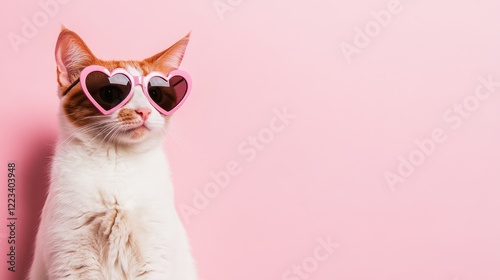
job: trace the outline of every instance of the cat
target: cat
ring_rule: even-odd
[[[83,69],[91,65],[97,65],[112,71],[117,68],[124,69],[133,76],[145,76],[154,70],[166,75],[179,67],[189,40],[189,34],[164,51],[142,61],[108,61],[97,59],[77,33],[63,27],[58,37],[55,51],[60,109],[59,118],[61,134],[56,146],[51,168],[51,180],[36,239],[34,257],[29,273],[29,280],[79,279],[90,280],[125,280],[129,279],[174,280],[195,280],[197,276],[186,233],[175,210],[172,184],[168,163],[163,150],[164,135],[168,131],[170,116],[163,115],[154,107],[141,86],[134,86],[126,105],[109,114],[101,113],[83,91],[80,76]]]

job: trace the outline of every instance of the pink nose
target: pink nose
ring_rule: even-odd
[[[139,108],[135,110],[136,113],[140,115],[144,122],[145,121],[148,119],[148,118],[151,112],[151,110],[144,108]]]

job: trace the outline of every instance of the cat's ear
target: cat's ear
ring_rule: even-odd
[[[55,55],[57,66],[58,81],[60,86],[68,86],[79,77],[81,71],[87,66],[91,65],[96,59],[90,50],[81,38],[74,32],[63,27],[57,40],[55,51]]]
[[[147,62],[151,64],[153,68],[166,73],[170,72],[170,70],[179,68],[189,41],[190,33],[188,33],[185,37],[180,40],[166,50],[159,53],[145,60]]]

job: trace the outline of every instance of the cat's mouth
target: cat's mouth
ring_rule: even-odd
[[[150,130],[144,123],[140,125],[138,125],[138,126],[126,129],[124,132],[130,135],[131,138],[136,139],[142,137],[146,132]]]

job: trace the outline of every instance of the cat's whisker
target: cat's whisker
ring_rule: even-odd
[[[112,126],[107,134],[108,135],[105,135],[104,139],[109,139],[106,141],[110,142],[113,142],[113,139],[116,139],[116,134],[120,132],[121,130],[121,126],[117,124],[117,125]]]
[[[90,139],[89,143],[91,143],[103,133],[105,133],[108,129],[109,131],[109,127],[107,126],[103,126],[103,127],[99,129],[100,130],[96,132],[94,137],[91,139]],[[105,139],[101,139],[101,142],[96,146],[100,147],[102,142]]]
[[[85,134],[91,132],[96,135],[88,142],[90,143],[97,137],[101,134],[100,133],[106,130],[107,125],[114,123],[116,123],[116,121],[112,120],[99,120],[76,129],[76,130],[63,141],[62,140],[61,144],[64,144],[76,138],[80,134]]]
[[[100,133],[93,138],[94,139],[98,136],[102,136],[102,134],[106,133],[104,137],[102,137],[101,141],[96,145],[99,147],[103,147],[101,146],[107,143],[112,141],[108,141],[106,138],[116,130],[120,128],[119,125],[115,125],[117,124],[110,126],[105,126],[105,128],[102,133]]]
[[[164,133],[169,137],[177,144],[180,149],[180,150],[187,158],[189,163],[190,162],[195,162],[194,155],[190,152],[189,151],[183,143],[183,142],[179,140],[173,131],[165,131]]]
[[[190,160],[194,161],[194,154],[186,147],[190,146],[190,141],[188,140],[193,138],[191,137],[186,137],[186,132],[177,123],[169,121],[167,124],[168,127],[165,128],[165,133],[175,139],[174,141],[180,146],[184,153],[188,156]]]
[[[107,135],[103,138],[103,140],[107,140],[105,139],[108,138],[108,142],[110,143],[114,143],[114,142],[121,133],[122,135],[122,127],[118,124],[117,124],[112,127],[111,128]]]
[[[92,123],[78,128],[74,131],[66,138],[62,141],[61,140],[61,144],[65,144],[70,141],[76,138],[78,134],[81,134],[89,132],[93,130],[100,129],[98,128],[102,125],[98,123]]]

